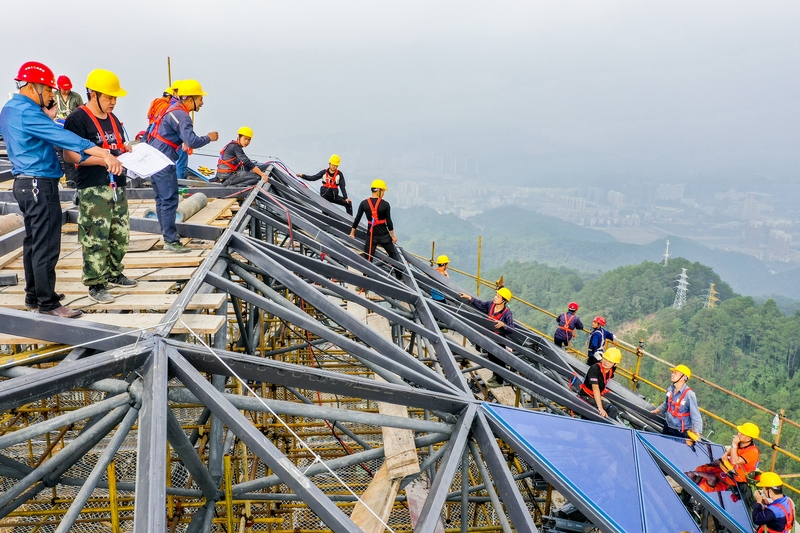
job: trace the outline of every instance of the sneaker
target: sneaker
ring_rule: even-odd
[[[115,301],[115,297],[109,293],[104,285],[96,285],[90,286],[88,292],[89,298],[95,302],[102,304],[106,304],[111,303]]]
[[[501,387],[504,385],[498,381],[496,376],[493,375],[492,377],[486,384],[488,388],[496,388]]]
[[[108,279],[108,285],[116,287],[133,287],[138,285],[138,282],[127,277],[123,273],[118,276],[114,277]]]
[[[191,251],[191,249],[183,245],[180,241],[177,241],[173,243],[165,242],[163,249],[166,251],[171,251],[177,253],[187,253]]]

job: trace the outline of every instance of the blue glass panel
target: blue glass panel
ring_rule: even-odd
[[[648,442],[660,452],[681,472],[694,470],[699,465],[706,464],[715,459],[721,457],[724,452],[724,447],[718,444],[701,444],[691,447],[686,445],[685,440],[661,435],[646,433],[639,433],[640,437]],[[710,502],[727,513],[743,530],[748,531],[752,528],[749,515],[743,501],[734,501],[732,491],[722,491],[717,493],[710,493],[706,494]]]
[[[641,486],[644,504],[647,533],[675,533],[683,531],[700,533],[698,527],[656,463],[641,441],[636,438],[636,446]]]
[[[484,404],[486,411],[526,443],[531,452],[552,465],[564,479],[585,496],[585,503],[616,522],[622,530],[632,532],[643,531],[642,509],[633,447],[634,435],[632,431],[625,428],[582,420],[501,406],[494,404]]]

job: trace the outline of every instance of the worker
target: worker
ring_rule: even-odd
[[[156,119],[162,115],[169,107],[175,97],[176,86],[180,83],[177,79],[172,85],[163,90],[162,95],[152,100],[147,113],[148,126],[144,132],[148,133],[151,131]]]
[[[614,341],[614,334],[604,329],[607,320],[601,316],[597,316],[593,319],[592,326],[593,330],[589,337],[588,344],[588,364],[595,364],[600,362],[602,358],[602,354],[605,349],[607,341]]]
[[[449,262],[449,258],[445,255],[439,255],[436,260],[436,270],[442,275],[448,278],[450,277],[447,269]],[[441,302],[446,302],[446,299],[443,293],[433,287],[431,290],[431,297],[435,300]]]
[[[102,304],[112,303],[115,299],[108,291],[108,285],[126,288],[136,286],[137,282],[123,275],[123,259],[127,251],[130,234],[125,172],[110,176],[99,158],[91,157],[81,162],[78,153],[65,151],[67,162],[78,164],[77,186],[79,207],[78,216],[78,240],[82,247],[83,257],[82,283],[88,287],[88,296],[93,301]],[[123,124],[113,113],[118,98],[127,95],[115,73],[97,68],[89,74],[86,82],[87,104],[68,117],[64,128],[117,156],[126,151]]]
[[[702,465],[687,474],[704,492],[716,492],[730,489],[738,484],[747,484],[747,474],[756,470],[760,457],[760,453],[754,441],[760,434],[760,428],[750,421],[736,427],[737,433],[733,438],[731,446],[720,458],[708,464]]]
[[[688,439],[697,440],[702,433],[702,420],[695,393],[686,385],[692,374],[690,368],[682,364],[671,368],[671,384],[667,390],[665,401],[651,412],[655,414],[665,414],[665,420],[662,433],[666,435]]]
[[[784,484],[780,476],[773,472],[763,472],[756,485],[764,489],[756,492],[756,502],[753,508],[752,515],[753,522],[757,529],[757,533],[789,533],[794,526],[795,516],[795,507],[793,501],[784,495],[782,487]]]
[[[268,182],[268,175],[264,172],[266,165],[259,166],[247,157],[243,149],[249,145],[253,136],[253,131],[250,127],[242,126],[237,132],[237,139],[231,141],[222,149],[217,165],[216,180],[227,186],[235,186],[239,187],[255,185],[262,179]]]
[[[392,221],[390,204],[383,199],[387,188],[385,181],[377,178],[371,184],[371,197],[365,199],[360,204],[350,232],[350,237],[355,238],[356,229],[363,215],[367,215],[368,233],[364,245],[364,250],[367,260],[371,262],[376,249],[379,244],[393,260],[401,261],[395,245],[397,241]],[[397,278],[402,279],[400,272],[394,272]]]
[[[121,164],[113,155],[92,143],[60,127],[44,113],[44,108],[55,108],[54,91],[56,87],[55,77],[51,69],[39,62],[25,62],[15,78],[18,90],[0,111],[0,132],[5,140],[14,178],[13,191],[24,220],[23,261],[25,276],[25,307],[38,307],[40,313],[73,319],[83,314],[78,310],[73,310],[61,305],[60,301],[63,296],[55,291],[56,277],[55,269],[60,255],[62,216],[58,185],[62,173],[54,148],[56,146],[79,153],[82,160],[91,155],[100,158],[110,173],[119,174],[122,170]]]
[[[502,287],[497,290],[492,301],[484,301],[462,292],[458,295],[463,299],[468,300],[471,305],[477,309],[488,314],[488,318],[494,322],[494,332],[502,337],[506,337],[515,330],[512,312],[508,305],[512,298],[512,293],[507,287]],[[494,373],[487,384],[490,388],[503,386],[505,382],[503,378]],[[490,353],[488,357],[490,361],[503,367],[506,366],[500,359]]]
[[[63,125],[68,115],[83,104],[81,96],[76,92],[71,90],[73,86],[69,77],[62,75],[57,78],[57,89],[55,98],[56,106],[56,112],[55,119],[59,124]],[[76,177],[77,172],[75,166],[64,161],[62,148],[57,148],[57,154],[63,170],[67,187],[75,187]]]
[[[325,199],[331,203],[344,206],[348,215],[352,216],[353,212],[352,203],[347,194],[344,174],[338,169],[341,159],[339,155],[334,154],[330,157],[328,168],[320,171],[314,175],[297,174],[297,177],[310,181],[314,181],[323,180],[320,190],[320,195]]]
[[[600,364],[591,365],[586,374],[584,381],[580,386],[578,393],[579,398],[595,405],[603,418],[610,417],[616,419],[619,415],[618,409],[603,398],[608,392],[608,383],[614,376],[616,365],[620,363],[622,355],[619,349],[614,346],[604,352]]]
[[[574,336],[574,331],[576,328],[580,330],[584,327],[580,319],[576,314],[579,307],[576,302],[570,302],[568,306],[568,311],[555,318],[558,326],[554,335],[554,343],[559,347],[568,347],[571,340]]]
[[[195,80],[182,80],[178,86],[176,92],[177,98],[163,114],[157,117],[152,129],[147,138],[147,143],[160,151],[173,161],[177,161],[179,149],[182,143],[193,149],[202,147],[219,138],[218,132],[213,131],[204,136],[196,135],[189,113],[193,111],[198,113],[204,104],[203,97],[208,94],[203,91],[200,83]],[[151,177],[151,183],[155,194],[157,215],[161,226],[165,250],[182,253],[191,251],[180,242],[175,223],[175,218],[178,202],[178,175],[175,165],[168,165]]]

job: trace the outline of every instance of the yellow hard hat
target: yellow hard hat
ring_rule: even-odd
[[[387,190],[387,187],[385,181],[381,179],[376,179],[371,183],[370,188],[373,189],[380,189]]]
[[[784,484],[780,476],[773,472],[763,472],[756,486],[763,487],[779,487]]]
[[[244,126],[243,126],[238,129],[237,134],[237,135],[250,137],[251,139],[253,136],[253,131],[250,127]]]
[[[436,264],[445,264],[450,262],[448,256],[444,255],[439,255],[436,260]]]
[[[329,158],[329,163],[335,165],[335,166],[339,166],[341,160],[339,155],[335,154],[334,154]]]
[[[609,347],[603,354],[603,358],[611,362],[616,364],[620,363],[622,357],[622,353],[618,348],[614,347]]]
[[[736,427],[737,431],[744,435],[754,439],[759,437],[760,433],[760,428],[755,424],[750,422],[746,422],[741,425]]]
[[[499,294],[504,300],[509,301],[512,299],[512,292],[508,289],[505,287],[501,287],[501,288],[497,290],[497,294]]]
[[[171,86],[167,87],[163,92],[168,94],[173,95],[177,89],[177,87],[181,82],[181,80],[175,80]]]
[[[690,367],[689,369],[686,365],[680,364],[678,365],[669,369],[672,371],[676,371],[681,373],[686,376],[687,380],[691,378],[692,373]]]
[[[121,97],[126,96],[127,92],[120,87],[119,78],[113,73],[107,70],[99,69],[95,69],[89,73],[85,87],[90,90],[113,97]]]
[[[204,96],[209,93],[204,92],[201,85],[197,80],[187,79],[175,83],[174,87],[177,91],[177,96]]]

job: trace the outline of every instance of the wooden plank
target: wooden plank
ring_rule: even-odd
[[[197,267],[205,259],[198,254],[208,251],[206,250],[193,250],[192,252],[181,254],[159,250],[159,251],[129,254],[125,256],[123,263],[128,268],[167,267]],[[83,260],[79,253],[77,257],[71,256],[60,259],[56,268],[65,269],[79,269],[83,267]],[[8,268],[19,270],[23,269],[23,264],[20,258],[8,264]]]
[[[165,315],[158,313],[141,313],[119,314],[94,313],[84,315],[76,320],[128,328],[133,330],[145,328],[153,328],[160,322]],[[218,315],[194,314],[185,314],[180,318],[186,325],[178,321],[171,330],[171,334],[189,334],[189,328],[198,334],[215,334],[225,323],[225,317]],[[16,334],[0,334],[0,345],[23,344],[53,344],[52,342],[42,341]]]
[[[426,474],[422,474],[409,484],[405,489],[410,516],[412,525],[412,529],[416,528],[417,523],[423,507],[429,493],[429,481]],[[435,533],[444,533],[444,526],[440,517],[435,528]]]
[[[90,300],[87,295],[73,301],[70,306],[77,309],[99,311],[136,311],[140,310],[155,311],[167,311],[179,296],[178,294],[124,294],[116,297],[114,302],[107,304],[97,304]],[[227,297],[227,294],[196,294],[187,306],[186,310],[214,310],[219,308]],[[4,307],[25,310],[24,300],[20,295],[10,294],[0,294],[0,307]]]
[[[208,202],[207,206],[202,209],[186,221],[187,223],[196,224],[209,225],[218,218],[235,203],[237,203],[237,198],[217,198]]]
[[[189,279],[196,269],[193,267],[181,267],[171,268],[125,268],[124,274],[130,278],[139,281],[184,281]],[[81,281],[82,277],[82,273],[80,269],[56,269],[56,276],[57,282],[68,282]],[[2,269],[2,272],[9,272],[16,273],[21,282],[24,278],[24,270]]]
[[[388,521],[398,492],[401,479],[390,479],[389,469],[385,461],[379,469],[370,484],[362,495],[361,500],[357,502],[351,514],[351,520],[366,533],[382,533],[387,529],[384,525]]]
[[[175,286],[174,282],[165,281],[167,282],[140,282],[137,286],[124,288],[118,287],[108,286],[109,292],[115,295],[128,294],[166,294]],[[84,295],[88,292],[88,287],[79,282],[73,281],[63,281],[58,279],[56,285],[56,292],[68,295]],[[11,286],[0,289],[0,294],[24,294],[25,290],[24,283],[15,286]]]
[[[504,405],[511,406],[516,406],[516,394],[514,390],[511,386],[505,386],[501,387],[497,387],[489,389],[489,392],[496,398],[498,402]]]

